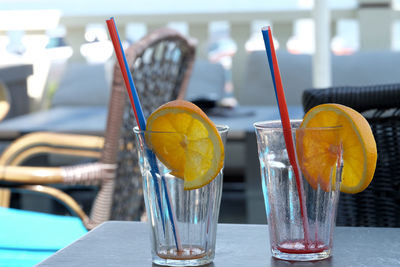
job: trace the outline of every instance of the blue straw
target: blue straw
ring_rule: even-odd
[[[110,18],[113,22],[121,52],[125,67],[125,69],[129,82],[128,90],[130,90],[133,102],[133,106],[138,123],[141,130],[146,131],[146,121],[143,113],[138,95],[133,80],[132,76],[128,68],[128,64],[126,58],[122,45],[118,32],[115,21],[113,17]],[[161,197],[160,188],[158,183],[157,174],[160,174],[155,154],[151,150],[146,147],[146,151],[149,162],[151,167],[150,171],[153,177],[157,198],[157,202],[159,207],[162,223],[164,233],[165,235],[165,219],[162,207],[161,201]],[[161,177],[162,185],[164,189],[164,194],[166,201],[168,213],[169,213],[176,246],[177,250],[181,250],[181,245],[177,236],[177,231],[175,223],[175,219],[173,215],[166,182],[163,174]],[[121,72],[123,69],[121,65]]]

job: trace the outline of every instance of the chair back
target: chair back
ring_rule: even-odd
[[[10,109],[10,104],[11,100],[9,94],[8,89],[4,83],[0,81],[0,121],[4,119],[7,115]]]
[[[276,98],[271,75],[269,69],[267,56],[265,51],[255,51],[248,54],[244,76],[244,81],[237,93],[237,97],[240,104],[245,105],[276,105]],[[282,77],[282,81],[286,96],[286,101],[288,105],[301,105],[300,101],[303,90],[312,86],[312,60],[311,56],[302,54],[295,55],[285,51],[277,50],[277,57]]]
[[[123,81],[123,77],[118,64],[115,64],[113,78],[111,95],[105,135],[105,142],[101,162],[108,164],[117,163],[115,179],[104,182],[93,206],[91,215],[94,221],[100,221],[111,218],[117,220],[138,220],[143,212],[144,207],[141,175],[139,170],[135,140],[133,129],[136,124],[132,107],[128,99],[128,95]],[[195,52],[194,44],[173,29],[162,28],[154,31],[129,47],[126,51],[127,61],[138,93],[145,118],[159,106],[171,100],[184,98],[186,88],[188,84],[193,65]]]
[[[90,64],[78,62],[72,62],[67,64],[64,71],[57,88],[51,100],[51,108],[57,107],[98,106],[105,106],[109,103],[110,87],[109,79],[107,79],[106,64]]]
[[[204,101],[216,102],[221,100],[224,96],[224,91],[226,79],[226,71],[221,63],[212,63],[205,59],[197,59],[194,64],[192,75],[187,90],[186,94],[185,99],[192,102],[197,103]]]
[[[372,129],[376,141],[378,156],[376,169],[373,180],[367,189],[360,193],[352,195],[348,194],[341,194],[339,200],[337,225],[344,226],[400,227],[400,114],[400,84],[390,84],[386,85],[362,86],[357,87],[353,86],[334,87],[325,89],[313,89],[305,90],[303,94],[303,106],[305,113],[313,107],[325,103],[337,103],[345,105],[354,109],[361,113],[368,121]]]

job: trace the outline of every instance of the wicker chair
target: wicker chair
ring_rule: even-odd
[[[363,114],[370,124],[377,144],[378,157],[376,170],[372,181],[368,188],[364,191],[355,195],[341,194],[339,204],[337,221],[337,225],[350,226],[400,227],[400,111],[400,84],[389,84],[387,85],[366,86],[358,87],[339,87],[323,89],[315,89],[305,90],[303,94],[303,106],[305,112],[317,105],[324,103],[339,103],[350,107]]]
[[[34,133],[23,136],[10,145],[0,158],[0,186],[4,188],[0,193],[0,201],[3,207],[9,203],[9,192],[33,191],[50,195],[66,205],[73,214],[79,216],[86,228],[91,229],[100,223],[109,219],[128,220],[135,220],[139,219],[143,210],[143,201],[141,180],[137,160],[133,130],[135,122],[119,66],[116,64],[114,68],[112,89],[109,107],[105,137],[86,136],[54,133]],[[151,33],[129,47],[126,52],[127,60],[134,79],[145,116],[149,115],[155,108],[168,101],[178,98],[183,98],[189,81],[194,60],[195,48],[193,43],[172,29],[162,28]],[[31,157],[42,153],[52,153],[99,158],[96,162],[72,166],[60,167],[36,167],[18,166]],[[58,183],[75,184],[91,184],[100,186],[89,217],[78,204],[69,195],[49,185]]]

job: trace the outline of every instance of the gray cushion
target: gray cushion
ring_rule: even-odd
[[[398,67],[400,63],[400,52],[384,51],[361,51],[349,56],[334,56],[332,59],[333,70],[332,68],[332,86],[343,86],[350,85],[354,86],[369,85],[396,83],[400,83],[400,68]]]
[[[110,83],[107,77],[104,64],[71,63],[68,64],[64,73],[60,80],[60,84],[55,93],[51,102],[53,107],[58,106],[107,106],[108,104],[110,92]]]
[[[363,51],[351,55],[341,56],[332,55],[332,86],[361,85],[369,85],[393,83],[400,83],[400,69],[396,67],[396,63],[400,63],[400,53],[388,51]],[[276,101],[275,94],[268,63],[265,51],[256,51],[249,54],[246,65],[245,81],[237,93],[239,103],[245,105],[275,105]],[[282,77],[282,81],[288,106],[289,105],[301,105],[301,100],[302,92],[306,89],[313,88],[312,81],[312,55],[297,55],[277,50],[277,58]]]
[[[222,99],[225,82],[225,71],[222,65],[218,63],[211,63],[206,60],[196,60],[193,69],[192,73],[187,90],[185,98],[190,101],[194,101],[200,99],[205,99],[212,100],[216,101]]]
[[[245,72],[245,81],[236,95],[240,104],[245,105],[276,105],[276,98],[271,76],[267,57],[265,51],[256,51],[249,54],[247,60]],[[312,84],[311,67],[311,57],[308,55],[294,55],[287,52],[277,51],[277,57],[279,66],[281,73],[282,83],[284,88],[286,99],[288,105],[301,105],[301,95],[304,89],[310,88]]]

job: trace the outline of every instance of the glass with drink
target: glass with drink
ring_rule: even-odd
[[[272,121],[255,123],[258,144],[259,158],[261,166],[262,182],[269,228],[272,255],[277,258],[288,260],[316,260],[329,257],[331,252],[336,210],[339,194],[341,172],[342,168],[341,161],[341,149],[338,127],[318,128],[299,128],[301,121],[291,121],[293,139],[296,140],[298,162],[302,163],[301,147],[303,142],[308,142],[309,146],[314,146],[315,155],[306,155],[317,158],[323,156],[320,149],[316,147],[321,138],[329,138],[332,152],[327,164],[317,166],[313,169],[307,170],[307,163],[301,168],[300,180],[296,180],[294,168],[299,168],[290,164],[280,121]],[[327,158],[321,158],[322,162]]]
[[[304,116],[303,120],[291,121],[291,136],[294,141],[294,147],[295,165],[290,159],[286,141],[284,136],[288,130],[282,128],[281,121],[258,122],[254,124],[257,136],[258,150],[261,169],[263,190],[270,234],[271,251],[273,256],[280,259],[305,261],[323,259],[329,257],[332,249],[337,205],[340,192],[347,193],[357,193],[363,191],[370,183],[373,177],[377,159],[376,144],[371,130],[368,123],[361,114],[345,106],[336,104],[323,104],[312,109]]]
[[[182,110],[181,103],[179,107],[173,106],[173,112],[163,106],[149,117],[147,125],[150,130],[142,131],[135,129],[139,158],[139,163],[143,179],[143,186],[146,209],[150,225],[152,257],[153,262],[160,265],[175,266],[194,266],[201,265],[211,262],[215,255],[216,236],[223,181],[222,169],[224,160],[224,144],[228,130],[228,126],[214,126],[208,119],[196,117],[201,112],[186,101],[182,104],[190,106],[190,110]]]

